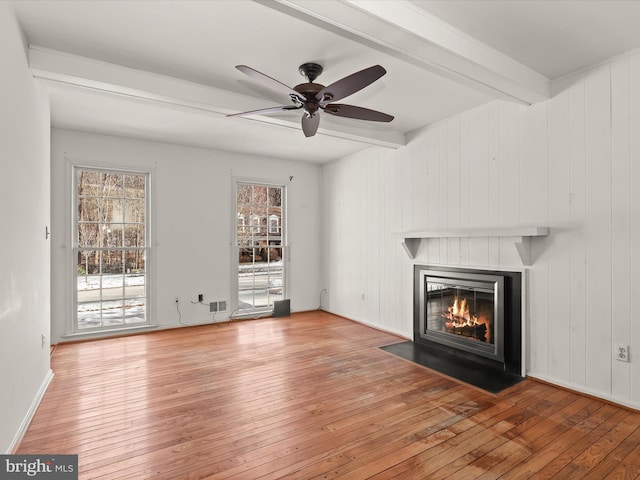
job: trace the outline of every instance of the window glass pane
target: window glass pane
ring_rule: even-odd
[[[145,274],[145,249],[138,249],[136,250],[129,250],[125,251],[126,274]]]
[[[118,276],[119,278],[124,273],[123,268],[122,256],[123,252],[119,250],[113,251],[105,250],[107,251],[102,251],[102,274],[105,275],[109,274]]]
[[[239,251],[239,263],[242,264],[250,263],[252,261],[251,254],[251,249],[245,248],[240,248]]]
[[[124,221],[127,223],[145,223],[145,200],[127,200],[125,205],[124,214]]]
[[[260,234],[260,219],[259,215],[255,214],[251,215],[251,231],[254,236],[259,236]]]
[[[122,223],[124,219],[124,204],[122,199],[107,198],[103,198],[102,203],[102,221],[105,223]]]
[[[87,304],[79,304],[77,314],[77,326],[79,329],[96,328],[101,326],[101,318],[100,301],[95,303]]]
[[[83,197],[78,200],[78,210],[77,208],[78,221],[91,222],[98,222],[100,219],[100,203],[99,198],[95,197]]]
[[[237,184],[237,202],[239,206],[245,206],[251,204],[252,193],[252,189],[251,185],[243,184]]]
[[[269,255],[268,260],[270,263],[277,262],[281,262],[282,260],[282,247],[270,246],[269,249]]]
[[[283,299],[283,275],[270,275],[269,280],[269,296],[270,302],[281,300]]]
[[[269,207],[269,214],[277,216],[280,219],[282,216],[282,208],[280,207],[275,207],[271,206],[273,207]]]
[[[110,299],[119,298],[123,297],[124,276],[120,274],[102,274],[102,299],[105,300]]]
[[[243,244],[243,239],[246,233],[247,228],[245,215],[238,213],[237,216],[237,229],[236,234],[237,238],[237,242],[238,246]]]
[[[99,260],[100,256],[98,251],[85,250],[78,253],[77,272],[76,285],[77,283],[77,325],[79,329],[88,328],[101,327],[101,317],[100,310],[102,290],[102,277],[99,273]]]
[[[79,223],[77,229],[78,237],[77,241],[79,247],[98,247],[100,239],[99,230],[99,225],[96,223]]]
[[[81,249],[77,255],[77,269],[78,275],[95,275],[100,273],[99,260],[99,250]]]
[[[131,275],[125,275],[125,289],[124,298],[131,298],[142,297],[146,296],[145,285],[145,274],[139,274],[135,275],[133,274]]]
[[[101,225],[102,241],[101,246],[105,248],[115,248],[123,246],[123,225],[119,224],[110,223]]]
[[[255,185],[253,187],[253,192],[252,205],[261,205],[266,206],[268,203],[268,187]]]
[[[118,299],[116,300],[111,300],[103,301],[101,306],[102,312],[102,325],[107,326],[122,325],[124,322],[124,299]]]
[[[99,196],[101,191],[100,182],[100,176],[99,172],[83,170],[76,171],[77,192],[79,196]]]
[[[251,243],[252,236],[249,227],[239,229],[237,237],[237,242],[238,246],[242,246],[241,247],[250,245]]]
[[[269,227],[268,231],[270,235],[277,235],[279,232],[280,227],[279,222],[279,218],[277,215],[271,214],[269,217]]]
[[[139,323],[143,323],[147,320],[145,318],[146,302],[146,298],[140,297],[141,298],[129,299],[125,300],[124,319],[126,324]]]
[[[125,174],[124,177],[125,193],[125,197],[130,198],[145,198],[145,194],[146,178],[144,175],[135,175]]]
[[[279,188],[270,187],[269,190],[269,206],[275,206],[280,207],[282,204],[282,190],[283,189]]]
[[[124,227],[124,247],[145,247],[145,228],[144,224],[125,224]]]
[[[101,301],[101,275],[79,275],[77,278],[78,288],[77,297],[79,302],[83,303]]]
[[[121,198],[124,196],[123,183],[123,176],[121,173],[111,172],[104,172],[102,176],[102,186],[103,190],[102,195],[105,197],[114,197]]]

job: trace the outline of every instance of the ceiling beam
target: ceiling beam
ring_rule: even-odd
[[[405,59],[415,65],[499,98],[506,98],[527,104],[532,104],[550,98],[551,84],[549,79],[511,58],[448,24],[407,0],[254,0],[262,4],[337,33],[388,54]]]
[[[262,99],[146,71],[131,68],[55,50],[34,46],[29,46],[29,66],[35,77],[76,87],[136,99],[206,111],[219,117],[234,113],[272,107],[272,103]],[[356,141],[370,145],[399,148],[406,144],[405,134],[390,129],[382,131],[368,131],[362,128],[346,126],[334,127],[325,124],[318,134]],[[300,130],[299,118],[286,119],[261,115],[247,117],[262,123]]]

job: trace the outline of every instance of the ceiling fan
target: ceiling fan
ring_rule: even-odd
[[[387,72],[382,66],[376,65],[352,74],[327,86],[313,82],[323,72],[323,67],[316,63],[305,63],[299,67],[299,72],[308,79],[308,83],[302,83],[292,88],[256,70],[244,65],[235,66],[238,70],[275,91],[288,96],[294,105],[279,106],[227,115],[228,116],[243,116],[303,109],[302,124],[302,129],[306,137],[311,137],[316,134],[320,119],[320,110],[335,116],[371,121],[384,122],[391,122],[395,117],[378,111],[356,106],[331,102],[340,100],[362,89],[382,77]]]

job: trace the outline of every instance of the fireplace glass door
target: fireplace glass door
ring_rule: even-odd
[[[502,333],[502,279],[494,276],[470,274],[462,275],[451,272],[423,271],[420,280],[421,293],[419,301],[420,317],[420,334],[423,338],[498,360],[503,358],[501,337]]]
[[[427,279],[426,305],[427,329],[447,334],[460,336],[471,340],[490,344],[494,343],[493,333],[494,329],[494,290],[481,286],[465,285],[466,282],[446,282],[439,279]]]

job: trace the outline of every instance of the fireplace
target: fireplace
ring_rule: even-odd
[[[414,342],[439,347],[458,355],[464,355],[493,366],[521,375],[521,273],[416,265],[414,272]]]

